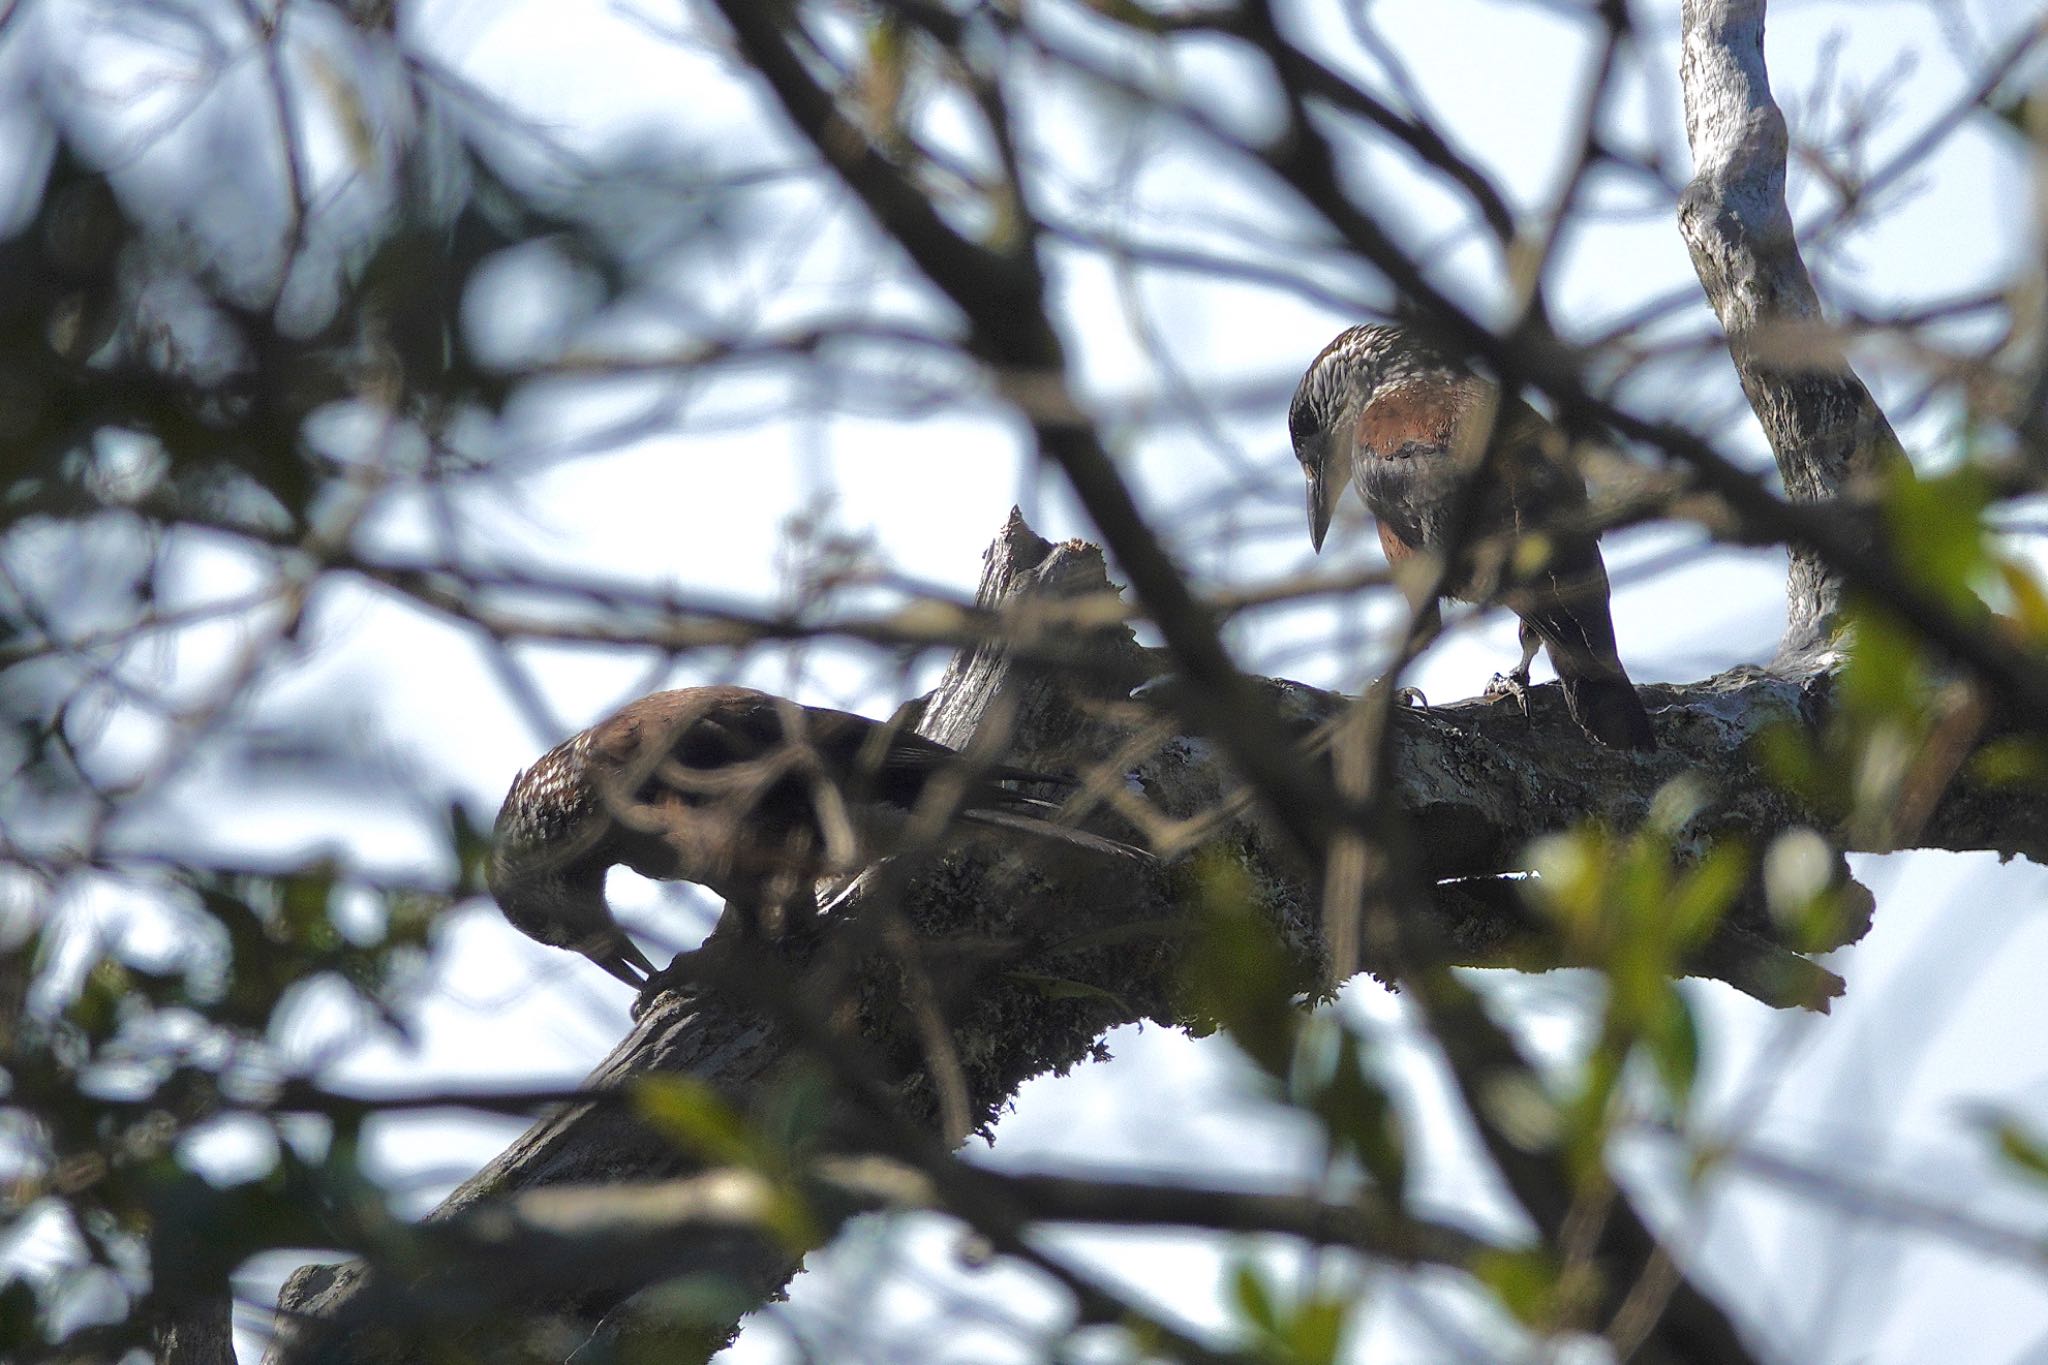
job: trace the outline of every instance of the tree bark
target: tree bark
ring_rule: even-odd
[[[1764,52],[1765,0],[1683,0],[1681,74],[1687,131],[1696,173],[1680,198],[1679,224],[1708,299],[1721,323],[1744,390],[1769,440],[1787,492],[1794,501],[1820,501],[1866,484],[1900,453],[1890,425],[1824,325],[1820,301],[1803,259],[1785,199],[1788,129],[1770,90]],[[1843,587],[1838,573],[1809,550],[1793,549],[1788,577],[1788,621],[1780,656],[1793,661],[1825,650],[1833,633]]]
[[[157,1329],[155,1336],[155,1365],[235,1365],[232,1324],[232,1304],[228,1295],[222,1294],[188,1305]]]

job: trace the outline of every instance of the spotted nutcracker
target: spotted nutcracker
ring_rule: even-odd
[[[1073,786],[1073,781],[1013,766],[971,764],[950,748],[900,727],[735,686],[710,686],[652,693],[554,748],[516,778],[497,817],[488,875],[490,889],[512,925],[543,943],[580,952],[621,981],[645,991],[663,982],[650,961],[615,922],[605,896],[605,873],[621,864],[649,878],[698,882],[726,899],[718,933],[777,935],[816,916],[818,880],[855,871],[898,850],[913,812],[943,802],[951,821],[1006,829],[1119,857],[1149,859],[1141,850],[1051,821],[1058,807],[1005,785],[1011,781]]]
[[[1594,530],[1584,529],[1588,493],[1563,433],[1519,397],[1502,404],[1498,387],[1405,328],[1360,325],[1342,332],[1315,358],[1295,392],[1289,414],[1291,440],[1306,477],[1310,538],[1318,551],[1346,482],[1353,483],[1377,521],[1380,541],[1391,565],[1420,551],[1447,552],[1454,537],[1463,543],[1443,583],[1443,595],[1466,601],[1498,600],[1518,612],[1522,657],[1516,668],[1488,688],[1523,695],[1537,648],[1546,649],[1573,717],[1590,736],[1613,747],[1644,750],[1656,748],[1651,722],[1618,656],[1609,604],[1610,588]],[[1453,526],[1490,429],[1495,448],[1461,536]]]

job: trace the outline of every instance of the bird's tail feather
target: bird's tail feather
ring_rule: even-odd
[[[1569,711],[1580,726],[1597,740],[1611,747],[1647,751],[1657,749],[1653,725],[1639,696],[1625,675],[1617,677],[1567,676],[1561,673],[1560,677]]]
[[[1009,830],[1089,850],[1103,855],[1151,863],[1155,860],[1152,854],[1137,847],[1066,825],[1056,824],[1040,816],[1015,810],[974,808],[962,812],[959,818],[967,822]],[[1043,806],[1048,812],[1058,809],[1050,803],[1033,802],[1033,806]]]

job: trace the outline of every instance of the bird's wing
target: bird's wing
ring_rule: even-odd
[[[1589,502],[1586,481],[1572,454],[1570,437],[1518,395],[1500,421],[1501,453],[1494,466],[1515,511],[1516,530],[1524,534],[1582,518]]]
[[[1576,674],[1613,677],[1621,672],[1610,606],[1610,586],[1596,541],[1586,535],[1561,535],[1554,538],[1541,568],[1518,578],[1502,594],[1502,599],[1538,632],[1562,670],[1568,661]]]
[[[938,773],[969,763],[959,751],[895,723],[828,708],[800,706],[770,698],[779,704],[750,716],[751,724],[815,755],[819,768],[851,795],[875,798],[907,809],[921,802],[928,782]],[[1071,780],[1008,764],[973,764],[966,798],[973,803],[1009,804],[999,782],[1010,781],[1073,785]]]
[[[1616,748],[1646,750],[1657,748],[1653,724],[1619,657],[1612,620],[1608,582],[1598,547],[1589,534],[1555,536],[1543,569],[1520,578],[1502,596],[1544,642],[1574,719],[1599,741]]]
[[[769,841],[822,826],[829,833],[832,810],[875,801],[905,811],[918,807],[933,776],[963,761],[957,750],[898,725],[839,710],[807,706],[748,688],[699,688],[650,697],[610,723],[597,747],[615,756],[620,786],[644,812],[670,811],[651,823],[672,830],[688,809],[720,808],[723,817],[743,816],[754,835]],[[1007,780],[1070,785],[1066,780],[1011,765],[977,766],[959,799],[964,806],[1005,809],[1031,804],[1030,799],[999,784]]]

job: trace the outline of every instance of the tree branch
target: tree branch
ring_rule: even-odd
[[[1647,688],[1663,745],[1654,756],[1622,755],[1587,744],[1568,720],[1554,685],[1534,688],[1532,719],[1484,701],[1395,714],[1399,806],[1416,827],[1432,878],[1454,878],[1421,913],[1454,962],[1530,961],[1512,948],[1541,941],[1542,926],[1499,872],[1518,868],[1528,839],[1574,826],[1590,815],[1632,829],[1669,779],[1685,772],[1721,774],[1720,795],[1687,836],[1766,840],[1787,828],[1826,822],[1768,783],[1748,755],[1766,725],[1824,720],[1828,695],[1759,669],[1739,669],[1692,686]],[[925,949],[961,1057],[974,1121],[987,1123],[1027,1077],[1088,1059],[1108,1027],[1141,1019],[1178,1023],[1176,946],[1195,923],[1201,892],[1193,878],[1001,859],[970,849],[906,880],[899,899]],[[1319,904],[1289,843],[1245,811],[1214,823],[1239,781],[1204,739],[1177,733],[1124,695],[1159,666],[1120,626],[1096,636],[1097,664],[1080,677],[1111,679],[1077,695],[1067,669],[1054,677],[989,645],[959,657],[925,707],[920,729],[957,745],[1008,721],[1015,751],[1035,764],[1089,772],[1105,756],[1164,816],[1241,870],[1261,910],[1312,980],[1320,952]],[[612,1089],[639,1075],[682,1074],[704,1081],[742,1113],[762,1111],[805,1055],[803,1041],[747,1005],[715,995],[661,1002],[589,1077],[588,1089]],[[530,1130],[435,1211],[436,1225],[538,1188],[670,1179],[704,1172],[704,1165],[638,1120],[628,1105],[568,1105]],[[992,610],[1026,594],[1065,596],[1111,591],[1099,550],[1079,542],[1048,545],[1015,517],[990,550],[980,601]],[[1987,848],[2048,860],[2040,799],[1959,784],[1934,806],[1922,837],[1928,846]],[[796,1269],[795,1255],[773,1240],[726,1228],[670,1246],[655,1270],[724,1273],[759,1302]],[[888,985],[854,989],[863,1006],[861,1045],[877,1057],[906,1059],[896,1089],[908,1113],[934,1118],[933,1091],[910,1023],[883,1005]],[[358,1264],[302,1270],[280,1299],[287,1315],[347,1319],[369,1276]],[[1796,957],[1747,928],[1693,967],[1754,986],[1754,973]],[[611,1277],[595,1284],[563,1280],[520,1301],[593,1322],[634,1287]],[[1282,680],[1268,680],[1265,699],[1305,739],[1337,711],[1343,698]],[[872,888],[863,883],[841,910],[850,916]]]
[[[1696,174],[1681,196],[1679,222],[1697,273],[1725,333],[1741,382],[1771,444],[1788,494],[1797,502],[1816,502],[1868,481],[1899,454],[1898,442],[1882,412],[1825,329],[1820,302],[1801,255],[1785,198],[1787,126],[1770,90],[1764,54],[1765,0],[1684,0],[1681,77],[1688,136]],[[1808,546],[1793,546],[1788,581],[1788,623],[1780,655],[1807,654],[1826,645],[1841,604],[1842,577],[1838,569]]]

